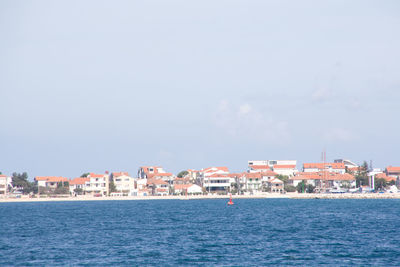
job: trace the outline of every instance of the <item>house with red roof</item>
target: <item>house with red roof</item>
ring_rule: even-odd
[[[243,173],[243,177],[245,178],[245,189],[248,191],[256,193],[257,192],[261,192],[262,190],[262,176],[261,172],[256,172],[252,173]]]
[[[86,193],[91,194],[95,196],[108,196],[109,194],[109,182],[110,178],[109,174],[101,174],[91,173],[86,177],[89,178],[89,182],[86,186],[86,190],[85,188]]]
[[[325,172],[305,172],[299,173],[295,176],[290,178],[289,180],[292,185],[296,186],[304,180],[306,184],[310,184],[316,187],[315,192],[324,192],[328,190],[346,188],[346,189],[351,188],[356,188],[356,180],[354,176],[348,173],[340,174],[342,173],[323,171]]]
[[[262,172],[271,171],[271,167],[268,165],[249,165],[248,168],[248,172],[251,173],[258,172]]]
[[[194,184],[174,184],[174,194],[183,195],[187,194],[190,195],[199,195],[203,193],[202,189],[203,188],[198,185]]]
[[[284,191],[284,183],[283,181],[279,179],[274,177],[274,178],[269,179],[267,182],[267,184],[271,192],[276,193],[283,193]]]
[[[139,168],[138,173],[138,177],[142,179],[159,179],[172,183],[174,176],[173,174],[165,171],[162,167],[158,166],[143,166]]]
[[[400,178],[400,167],[387,166],[385,172],[387,176],[389,176],[397,178]]]
[[[86,186],[88,186],[90,182],[90,178],[84,177],[78,177],[69,181],[69,188],[71,195],[76,195],[85,194],[86,190]]]
[[[346,168],[344,163],[343,162],[340,162],[336,163],[304,163],[303,166],[303,172],[323,172],[325,171],[329,172],[333,172],[343,174],[347,173],[346,172]]]
[[[389,176],[385,173],[377,173],[379,174],[375,174],[375,179],[384,179],[385,181],[390,183],[391,182],[396,182],[397,178],[392,176]]]
[[[69,182],[68,178],[64,177],[54,176],[37,176],[39,177],[35,177],[34,179],[37,183],[39,187],[56,188],[61,185],[64,186],[68,184]]]
[[[228,174],[224,174],[214,173],[215,174],[208,175],[203,177],[203,186],[207,192],[213,193],[216,192],[230,192],[231,188],[231,182],[233,178],[231,178]]]
[[[297,161],[295,160],[251,160],[253,161],[248,161],[248,172],[262,172],[273,171],[279,175],[285,175],[289,177],[295,176],[298,171],[297,170]]]
[[[113,193],[117,193],[122,196],[137,196],[138,192],[136,183],[135,179],[130,176],[128,172],[112,172],[111,175],[111,179],[113,182],[116,188],[116,192]]]
[[[156,179],[150,178],[152,179],[147,179],[147,187],[152,196],[166,196],[170,194],[169,185],[169,183],[161,179]]]

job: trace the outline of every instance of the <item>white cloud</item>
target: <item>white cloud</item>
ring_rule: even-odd
[[[215,115],[215,123],[220,130],[225,134],[227,134],[231,137],[243,140],[250,140],[265,143],[286,143],[290,138],[288,127],[288,123],[275,116],[272,114],[265,114],[261,112],[248,103],[244,103],[239,105],[233,105],[223,99],[220,103]]]

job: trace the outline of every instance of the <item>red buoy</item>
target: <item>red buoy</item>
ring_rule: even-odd
[[[233,201],[232,200],[232,196],[230,193],[230,198],[228,203],[226,204],[229,205],[234,205]]]

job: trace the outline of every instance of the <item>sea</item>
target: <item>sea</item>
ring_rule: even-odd
[[[400,200],[388,199],[333,200],[319,199],[298,200],[294,199],[234,199],[234,206],[228,206],[225,199],[206,199],[202,200],[145,200],[49,202],[0,203],[0,266],[192,266],[288,266],[292,265],[309,266],[325,265],[336,266],[400,266]]]

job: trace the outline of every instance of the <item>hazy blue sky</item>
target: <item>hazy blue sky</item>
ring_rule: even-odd
[[[182,169],[207,167],[216,165],[227,166],[233,171],[245,170],[249,159],[297,159],[299,163],[320,161],[321,151],[326,147],[328,160],[348,158],[356,162],[373,160],[374,168],[400,164],[400,1],[316,1],[250,1],[206,1],[27,1],[1,0],[0,5],[0,171],[7,173],[27,171],[30,176],[45,175],[79,176],[82,172],[127,171],[134,175],[140,165],[162,165],[167,170],[176,173]]]

